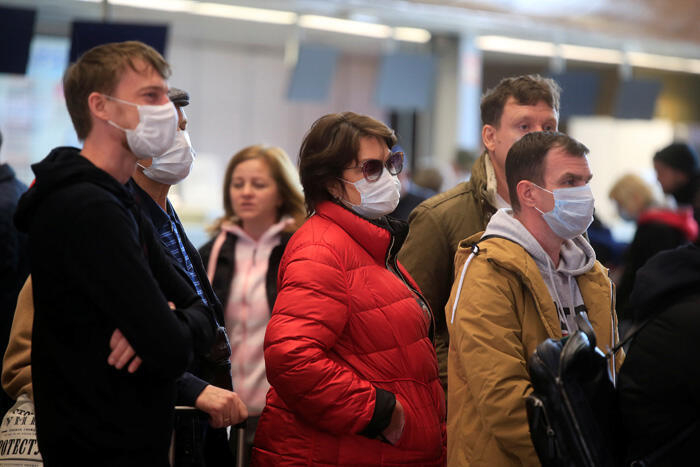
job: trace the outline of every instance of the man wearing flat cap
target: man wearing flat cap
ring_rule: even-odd
[[[695,218],[700,224],[700,161],[694,149],[686,143],[675,142],[660,150],[655,154],[653,161],[658,180],[664,192],[673,196],[679,206],[692,206]]]
[[[188,239],[181,223],[167,196],[172,185],[179,183],[189,174],[195,155],[187,130],[187,118],[183,108],[190,103],[190,95],[182,89],[169,87],[168,96],[175,106],[178,116],[178,128],[173,146],[160,156],[140,161],[132,177],[131,187],[133,196],[145,215],[153,224],[163,247],[172,259],[175,267],[205,302],[212,306],[220,326],[216,341],[210,353],[204,356],[196,355],[190,370],[177,380],[177,406],[193,406],[208,415],[209,423],[197,429],[197,416],[191,412],[185,411],[176,413],[175,437],[175,455],[180,463],[185,456],[195,465],[203,465],[196,460],[201,455],[206,466],[228,465],[233,462],[224,428],[238,418],[237,414],[243,404],[232,388],[230,369],[230,348],[225,330],[221,326],[224,322],[223,309],[210,284],[198,252]]]

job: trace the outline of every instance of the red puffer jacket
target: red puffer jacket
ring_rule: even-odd
[[[379,226],[334,203],[324,202],[318,206],[317,211],[292,237],[283,256],[278,276],[279,292],[265,338],[265,357],[267,376],[272,386],[256,432],[253,465],[323,465],[383,466],[402,465],[441,466],[445,464],[446,445],[444,392],[439,382],[435,350],[428,335],[433,320],[430,312],[420,306],[421,300],[393,270],[400,269],[400,275],[417,291],[417,286],[395,259],[406,232],[394,232],[396,225]],[[402,436],[394,446],[380,440],[377,435],[388,424],[395,398],[400,401],[405,411],[405,424]]]

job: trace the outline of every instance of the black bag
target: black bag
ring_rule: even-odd
[[[624,455],[623,448],[625,443],[617,437],[621,432],[616,400],[616,394],[606,355],[596,347],[596,338],[591,325],[583,315],[576,315],[579,330],[570,336],[561,340],[548,339],[540,344],[529,360],[528,365],[534,393],[527,397],[526,404],[531,438],[543,467],[578,466],[592,467],[620,465]],[[616,352],[620,347],[616,346],[611,352]]]

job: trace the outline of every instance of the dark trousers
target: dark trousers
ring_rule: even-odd
[[[198,410],[177,410],[175,419],[174,442],[174,458],[173,467],[215,467],[224,466],[228,467],[234,465],[234,457],[229,447],[226,430],[212,428],[208,422],[208,415]]]

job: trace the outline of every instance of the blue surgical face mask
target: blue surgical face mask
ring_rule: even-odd
[[[576,187],[556,189],[552,191],[547,190],[533,183],[537,187],[553,195],[555,203],[554,208],[548,212],[543,212],[539,208],[535,207],[542,215],[544,220],[556,235],[563,239],[568,240],[572,239],[584,233],[593,221],[594,205],[594,198],[589,184]]]

